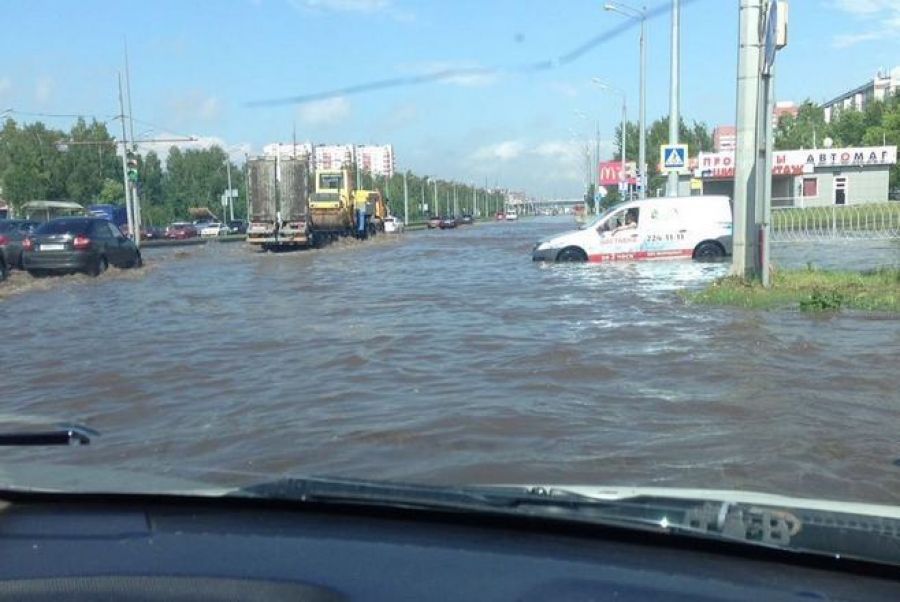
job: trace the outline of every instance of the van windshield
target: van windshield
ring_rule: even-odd
[[[605,220],[611,215],[617,211],[620,210],[624,203],[620,203],[612,206],[589,222],[583,225],[581,229],[593,228],[597,227],[600,223]]]

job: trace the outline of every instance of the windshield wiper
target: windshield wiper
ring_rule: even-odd
[[[91,437],[98,436],[99,432],[81,425],[62,425],[52,430],[27,431],[8,433],[0,433],[0,446],[25,446],[90,445]]]
[[[890,517],[876,517],[847,512],[693,497],[671,497],[663,495],[641,495],[620,499],[601,499],[562,487],[526,486],[493,486],[445,487],[317,478],[302,479],[286,478],[239,489],[230,495],[309,503],[360,505],[364,506],[519,516],[586,523],[595,525],[701,538],[835,557],[844,557],[898,565],[900,561],[900,520]]]

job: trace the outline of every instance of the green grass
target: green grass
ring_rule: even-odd
[[[688,301],[699,304],[733,306],[754,309],[795,308],[805,311],[833,311],[847,309],[900,313],[900,268],[886,267],[867,272],[833,271],[810,268],[803,270],[776,270],[773,274],[771,288],[766,289],[757,283],[750,283],[736,276],[727,276],[717,280],[706,288],[698,292],[682,291],[682,296]]]

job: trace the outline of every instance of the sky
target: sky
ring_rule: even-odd
[[[77,114],[106,120],[118,113],[117,77],[124,65],[124,47],[127,39],[135,133],[137,138],[199,138],[185,147],[219,144],[237,159],[260,152],[266,143],[296,140],[317,143],[394,144],[397,169],[465,182],[503,186],[550,198],[580,196],[584,177],[583,145],[599,127],[601,159],[610,157],[614,131],[621,118],[621,97],[592,83],[594,77],[624,90],[629,118],[636,119],[639,82],[637,22],[603,9],[603,0],[192,0],[114,1],[0,0],[0,109],[19,121],[41,120],[65,130],[73,118],[44,116]],[[824,101],[871,79],[878,69],[900,66],[900,0],[790,0],[789,45],[777,56],[777,99]],[[681,115],[710,125],[734,124],[738,34],[738,0],[681,0]],[[647,122],[668,114],[669,95],[671,0],[648,0]],[[262,105],[253,102],[313,96],[319,100]],[[458,74],[436,81],[417,77],[450,71]],[[569,54],[590,40],[600,41],[583,53]],[[364,84],[391,80],[399,85],[368,88]],[[521,69],[540,62],[546,69]],[[169,143],[155,145],[164,153]]]

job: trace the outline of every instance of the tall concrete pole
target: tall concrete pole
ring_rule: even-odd
[[[440,216],[439,208],[438,195],[438,183],[436,178],[434,184],[434,199],[433,215]]]
[[[229,208],[230,219],[234,221],[233,199],[232,192],[232,184],[230,168],[230,157],[226,155],[226,164],[228,196],[227,200]]]
[[[118,80],[120,114],[122,129],[122,157],[123,179],[126,210],[127,222],[130,235],[134,237],[134,222],[133,209],[130,194],[131,189],[127,171],[127,161],[128,145],[125,120],[121,73],[119,73]]]
[[[640,50],[639,125],[640,132],[639,139],[639,154],[640,192],[640,199],[646,198],[646,190],[649,180],[647,171],[646,154],[646,57],[646,7],[643,7],[641,19]]]
[[[755,161],[758,146],[757,137],[757,108],[759,99],[760,59],[760,23],[762,0],[740,0],[739,11],[739,34],[737,92],[737,133],[735,157],[733,240],[733,254],[732,273],[743,278],[754,278],[759,272],[758,220],[756,209]]]
[[[669,144],[674,145],[679,143],[679,126],[680,122],[679,103],[680,63],[680,7],[679,0],[672,0],[671,58],[669,124]],[[668,175],[667,188],[667,197],[678,196],[679,173],[671,170]]]
[[[409,206],[408,185],[408,181],[407,179],[408,173],[404,170],[403,179],[404,203],[404,225],[408,225],[409,221]]]

